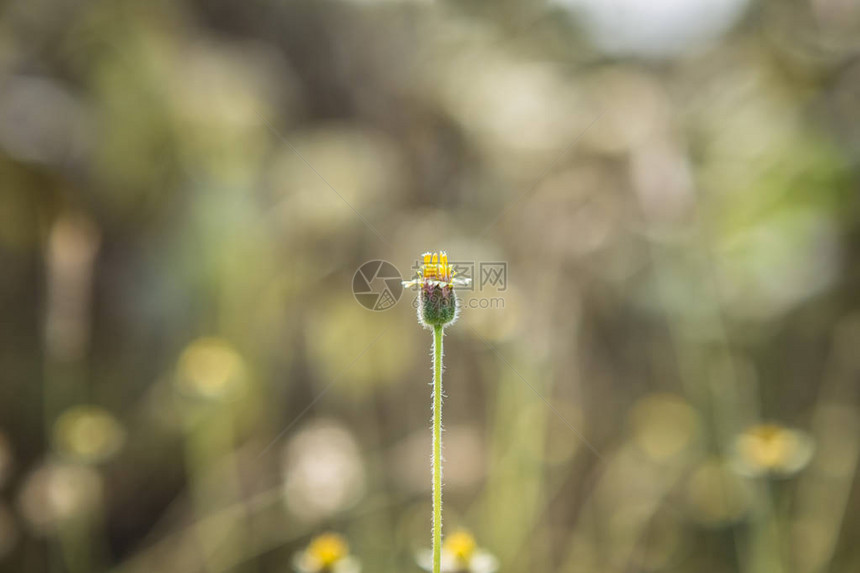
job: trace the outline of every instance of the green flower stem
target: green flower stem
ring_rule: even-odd
[[[435,325],[434,330],[433,361],[434,382],[433,391],[433,573],[440,573],[441,569],[442,492],[442,463],[441,456],[442,428],[441,424],[442,402],[442,385],[443,325]]]

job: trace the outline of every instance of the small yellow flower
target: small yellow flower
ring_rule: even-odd
[[[434,286],[451,288],[455,286],[464,286],[470,284],[470,279],[455,278],[456,273],[448,260],[447,252],[443,251],[438,253],[434,253],[427,252],[422,255],[423,263],[417,272],[416,278],[409,281],[403,281],[404,287],[434,287]]]
[[[445,538],[442,551],[446,551],[456,559],[458,563],[464,564],[468,564],[475,552],[477,545],[473,536],[468,531],[460,530]]]
[[[297,554],[294,558],[294,565],[297,573],[359,573],[360,566],[357,560],[349,554],[349,546],[343,537],[334,533],[325,533],[313,538],[307,548]]]
[[[498,560],[486,550],[479,548],[474,537],[470,532],[461,529],[454,532],[444,539],[441,550],[441,570],[445,573],[494,573],[498,568]],[[417,556],[417,560],[420,567],[428,571],[433,571],[432,550],[423,550]]]
[[[180,391],[188,396],[206,399],[224,399],[236,397],[242,393],[246,384],[246,365],[244,359],[230,343],[220,338],[204,337],[194,341],[181,353],[176,370],[176,383]]]
[[[787,476],[796,473],[805,467],[811,459],[814,449],[813,439],[804,432],[773,423],[751,426],[735,439],[733,460],[735,468],[741,473],[752,476],[767,475]]]
[[[427,328],[444,327],[456,321],[459,311],[459,307],[454,287],[469,284],[469,279],[455,278],[455,272],[452,265],[448,261],[448,255],[445,251],[438,253],[426,253],[422,255],[423,263],[417,272],[417,278],[402,283],[404,287],[418,287],[419,292],[417,313],[419,322]]]
[[[54,426],[54,439],[55,447],[63,454],[75,460],[87,463],[99,462],[107,459],[118,451],[124,443],[126,434],[124,429],[116,418],[106,410],[95,406],[76,406],[64,412],[58,419]]]

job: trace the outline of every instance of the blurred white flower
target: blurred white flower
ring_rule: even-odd
[[[814,444],[812,438],[804,432],[777,424],[770,423],[750,427],[736,438],[733,449],[733,467],[741,474],[752,476],[770,475],[777,476],[789,476],[801,470],[809,463],[814,451]]]
[[[283,459],[284,489],[287,507],[295,514],[307,520],[315,520],[329,516],[354,504],[363,494],[365,486],[365,473],[358,445],[350,432],[335,422],[323,420],[311,423],[290,441],[285,448]]]
[[[19,496],[19,506],[21,513],[35,531],[42,533],[49,533],[55,530],[57,526],[75,519],[85,517],[98,509],[102,499],[102,477],[88,466],[56,463],[51,462],[44,465],[33,472],[26,480]]]

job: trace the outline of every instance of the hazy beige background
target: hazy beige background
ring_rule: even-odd
[[[507,290],[481,290],[446,338],[446,531],[465,526],[500,560],[502,573],[644,572],[845,573],[860,569],[858,487],[860,337],[858,159],[860,155],[860,6],[849,0],[561,0],[557,2],[260,0],[92,1],[13,0],[0,7],[0,570],[17,572],[285,572],[313,534],[332,529],[345,535],[366,573],[418,571],[413,554],[430,543],[429,333],[419,329],[408,291],[392,310],[368,312],[352,298],[353,273],[365,260],[387,259],[408,275],[419,253],[446,248],[454,260],[507,262]]]

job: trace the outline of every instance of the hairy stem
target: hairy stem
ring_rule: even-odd
[[[440,573],[441,567],[442,494],[442,465],[441,452],[442,434],[441,418],[442,410],[442,361],[443,349],[442,345],[443,329],[442,325],[436,325],[434,329],[433,362],[434,381],[433,386],[433,573]]]

